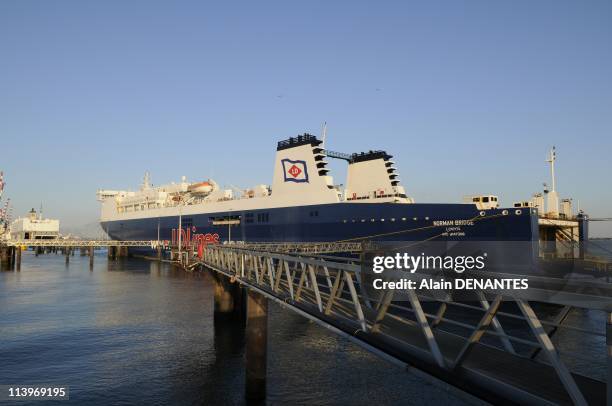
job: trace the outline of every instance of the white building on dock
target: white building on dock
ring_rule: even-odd
[[[38,214],[34,208],[29,213],[27,217],[20,217],[12,222],[10,228],[10,233],[11,239],[54,239],[59,238],[59,220],[55,219],[42,219],[42,213]]]

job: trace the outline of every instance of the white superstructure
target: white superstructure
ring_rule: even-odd
[[[520,201],[514,203],[514,207],[518,208],[523,207],[527,207],[536,208],[541,217],[546,217],[550,219],[572,219],[575,217],[571,198],[565,198],[560,201],[559,196],[556,190],[556,185],[555,164],[557,157],[556,149],[553,145],[545,162],[550,164],[551,184],[550,190],[547,183],[544,183],[544,188],[543,192],[535,193],[529,201]]]
[[[11,239],[54,239],[59,237],[59,228],[60,222],[56,219],[48,219],[42,218],[42,213],[37,213],[33,208],[29,213],[27,217],[20,217],[13,221],[10,226],[10,235]]]
[[[346,192],[342,192],[340,186],[335,186],[327,168],[326,155],[319,140],[311,135],[305,135],[279,142],[275,160],[272,186],[258,185],[247,190],[231,189],[223,189],[213,180],[191,183],[184,176],[181,182],[153,187],[147,173],[140,189],[136,191],[98,190],[97,197],[102,204],[101,221],[106,221],[169,216],[181,214],[185,215],[212,212],[225,212],[345,202],[360,203],[413,203],[412,199],[407,197],[389,155],[382,151],[375,151],[350,155]]]

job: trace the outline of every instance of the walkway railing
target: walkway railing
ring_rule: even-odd
[[[6,240],[0,241],[0,245],[15,247],[20,247],[24,246],[31,247],[66,247],[70,248],[79,247],[146,247],[155,248],[158,246],[159,242],[155,240],[135,240],[131,241],[105,240],[91,240],[69,239],[24,239],[22,240]]]
[[[575,307],[566,295],[559,295],[558,314],[553,320],[540,318],[529,297],[511,297],[507,293],[479,292],[478,300],[471,302],[454,301],[450,295],[439,298],[425,297],[411,289],[401,291],[407,301],[397,301],[395,290],[384,291],[379,298],[371,298],[365,290],[365,273],[361,264],[350,260],[339,262],[314,257],[306,253],[298,254],[278,253],[255,250],[258,245],[238,246],[209,246],[204,247],[202,258],[198,264],[207,267],[276,301],[347,337],[380,355],[406,366],[415,366],[463,389],[489,399],[508,400],[520,403],[537,403],[544,402],[586,404],[605,404],[606,383],[571,371],[560,351],[564,347],[555,345],[560,329],[586,337],[583,342],[600,346],[602,358],[612,366],[612,350],[606,351],[606,330],[612,346],[612,315],[608,297],[597,297],[592,311],[604,313],[603,324],[596,329],[586,329],[567,325],[568,315]],[[594,289],[591,282],[589,296],[610,295],[610,285],[601,285],[602,290]],[[502,301],[512,302],[515,312],[502,310]],[[516,333],[518,323],[524,327],[521,334]],[[555,303],[555,295],[550,295],[548,303]]]

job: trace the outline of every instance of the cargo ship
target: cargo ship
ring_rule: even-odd
[[[192,183],[183,178],[181,182],[153,187],[147,173],[139,191],[98,190],[97,196],[101,204],[101,226],[111,239],[171,241],[178,231],[213,242],[309,242],[369,240],[380,241],[539,241],[539,209],[530,205],[502,208],[494,195],[472,196],[464,203],[418,203],[406,194],[391,155],[383,151],[343,154],[325,150],[320,139],[309,133],[277,142],[272,187],[262,184],[246,190],[223,189],[212,179]],[[328,166],[327,158],[340,158],[348,163],[347,177],[344,189],[334,184]]]

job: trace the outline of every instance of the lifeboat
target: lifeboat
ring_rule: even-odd
[[[210,183],[205,181],[205,182],[194,183],[188,186],[187,191],[194,195],[207,195],[211,193],[213,189],[213,187]]]

